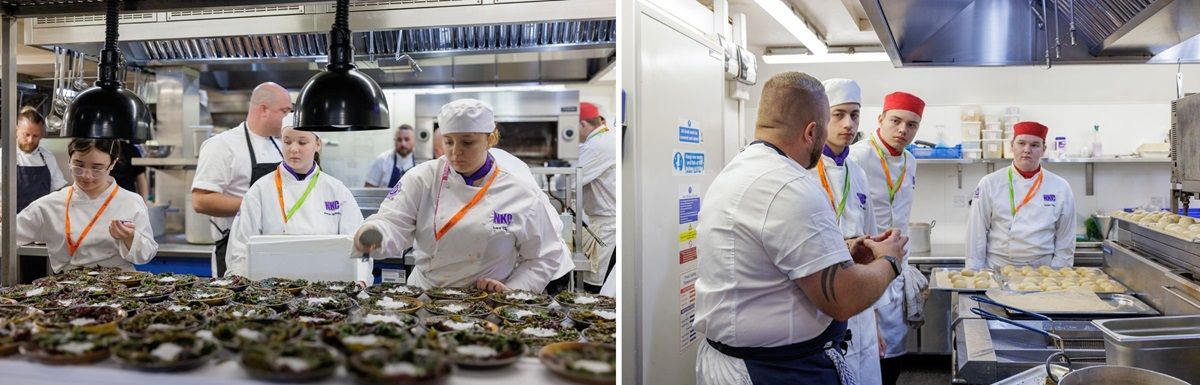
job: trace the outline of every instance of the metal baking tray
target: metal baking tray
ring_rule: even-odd
[[[1107,279],[1115,281],[1121,286],[1122,290],[1115,292],[1096,292],[1097,295],[1113,294],[1131,294],[1133,293],[1129,287],[1116,279],[1099,268],[1091,267],[1076,267],[1085,269],[1098,271],[1100,275]],[[1015,287],[1015,283],[1003,275],[1002,274],[995,277],[1001,282],[1001,288],[1008,291],[1023,293],[1030,293],[1045,292],[1040,290],[1019,290]]]
[[[1158,311],[1144,302],[1132,295],[1126,294],[1097,294],[1102,300],[1116,308],[1108,311],[1037,311],[1037,313],[1051,317],[1076,317],[1097,315],[1098,316],[1157,316],[1161,314]],[[1020,315],[1012,312],[1006,309],[1006,313],[1011,317]]]
[[[960,292],[974,292],[979,293],[986,292],[988,288],[954,288],[948,285],[951,282],[943,282],[938,278],[939,274],[944,273],[958,272],[962,270],[961,268],[948,268],[936,267],[931,269],[929,281],[929,289],[934,290]],[[997,273],[989,269],[985,269],[981,271],[991,272],[992,276],[993,287],[999,288],[1001,283],[999,282]]]
[[[1178,242],[1194,244],[1200,243],[1200,237],[1189,238],[1170,233],[1141,224],[1127,219],[1113,217],[1114,220],[1128,224],[1127,228],[1136,228],[1143,230],[1142,234],[1151,233],[1165,237],[1168,237],[1172,240],[1164,242]]]

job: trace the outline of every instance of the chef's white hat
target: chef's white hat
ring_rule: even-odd
[[[482,101],[474,99],[458,99],[443,106],[438,117],[439,128],[442,134],[463,133],[492,133],[495,128],[495,122],[493,108],[488,104]]]
[[[823,81],[830,107],[842,104],[851,103],[861,104],[861,90],[858,84],[854,80],[839,78],[834,78]]]
[[[287,129],[288,128],[295,128],[295,120],[294,113],[289,113],[283,117],[282,120],[281,128]],[[321,139],[318,133],[314,131],[304,131],[310,133],[319,139]]]

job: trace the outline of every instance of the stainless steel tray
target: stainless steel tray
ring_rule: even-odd
[[[1106,311],[1039,311],[1037,313],[1052,317],[1072,317],[1096,315],[1105,316],[1156,316],[1161,314],[1159,312],[1144,302],[1132,295],[1126,294],[1097,294],[1101,299],[1116,308],[1114,310]],[[1006,310],[1006,312],[1010,317],[1015,315],[1011,312]]]
[[[960,268],[946,268],[936,267],[931,269],[929,280],[929,288],[932,290],[960,292],[973,292],[982,293],[987,291],[987,288],[955,288],[948,286],[949,282],[943,282],[937,278],[941,274],[947,274],[951,272],[957,272],[963,270]],[[989,269],[983,269],[992,274],[993,287],[1000,287],[999,274]]]
[[[1096,292],[1097,295],[1112,294],[1130,294],[1134,293],[1128,288],[1128,286],[1109,275],[1101,268],[1089,267],[1076,267],[1096,271],[1104,278],[1117,282],[1122,289],[1121,291],[1109,292]],[[1001,283],[1001,288],[1009,291],[1023,293],[1027,293],[1044,292],[1040,290],[1018,290],[1016,287],[1017,283],[1014,282],[1002,275],[997,276],[997,278]],[[1063,278],[1055,278],[1060,280]]]
[[[1149,253],[1193,272],[1200,272],[1200,242],[1186,240],[1180,237],[1158,231],[1127,220],[1116,218],[1116,223],[1112,226],[1128,233],[1128,239],[1122,238],[1118,239],[1123,243],[1127,242],[1136,251]]]
[[[1126,223],[1128,225],[1127,229],[1131,227],[1135,227],[1143,231],[1138,231],[1143,234],[1151,233],[1165,237],[1169,237],[1172,241],[1165,241],[1168,242],[1178,242],[1194,244],[1200,244],[1200,238],[1188,238],[1158,230],[1127,219],[1119,218],[1114,218],[1114,220]]]
[[[994,383],[991,385],[1043,385],[1047,384],[1047,372],[1046,365],[1038,365],[1015,375]],[[1050,364],[1050,370],[1057,378],[1061,378],[1069,372],[1068,368],[1060,365]]]

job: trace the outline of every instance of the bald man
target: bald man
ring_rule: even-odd
[[[225,252],[230,226],[240,207],[243,196],[254,182],[275,170],[282,159],[280,138],[283,117],[292,111],[292,100],[287,90],[277,84],[268,82],[259,85],[253,90],[246,119],[242,124],[206,140],[202,145],[192,186],[192,206],[196,212],[211,216],[212,233],[217,240],[212,263],[213,277],[223,276],[225,271]]]
[[[845,240],[815,173],[809,171],[821,157],[831,112],[823,85],[804,73],[786,72],[771,78],[763,88],[755,131],[756,140],[724,167],[707,191],[700,210],[697,234],[698,265],[696,330],[708,338],[697,353],[697,384],[851,384],[854,376],[844,361],[848,318],[870,308],[898,274],[906,238],[893,228],[879,235]]]
[[[17,212],[21,211],[35,200],[66,186],[67,182],[64,177],[53,153],[40,146],[40,142],[45,133],[45,119],[37,110],[29,106],[21,108],[17,117],[16,135],[18,151],[16,156],[17,164]]]

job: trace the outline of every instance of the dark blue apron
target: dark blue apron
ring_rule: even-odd
[[[250,140],[249,132],[249,128],[245,126],[245,138],[249,153],[252,168],[250,184],[251,186],[258,180],[276,170],[278,166],[281,162],[269,163],[258,163],[253,146]],[[221,239],[217,240],[215,244],[215,251],[214,256],[217,269],[214,273],[214,277],[223,277],[227,269],[225,258],[229,241],[230,229],[221,230],[214,221],[209,222],[220,231],[222,235]],[[282,159],[282,152],[272,138],[269,138],[275,146]]]
[[[393,165],[391,169],[391,173],[387,187],[392,188],[398,183],[401,178],[408,170],[408,169],[401,171],[398,167],[398,155],[393,152]]]
[[[711,347],[725,355],[744,360],[748,374],[753,384],[829,385],[853,385],[853,379],[845,377],[841,374],[846,372],[845,363],[836,361],[845,353],[849,339],[847,328],[847,322],[834,320],[819,336],[804,342],[776,347],[734,347],[709,339],[708,343]]]
[[[38,149],[41,158],[43,162],[43,166],[38,167],[34,166],[18,166],[17,185],[19,187],[17,193],[17,212],[21,211],[37,199],[49,194],[51,190],[51,176],[46,159],[40,149]]]

